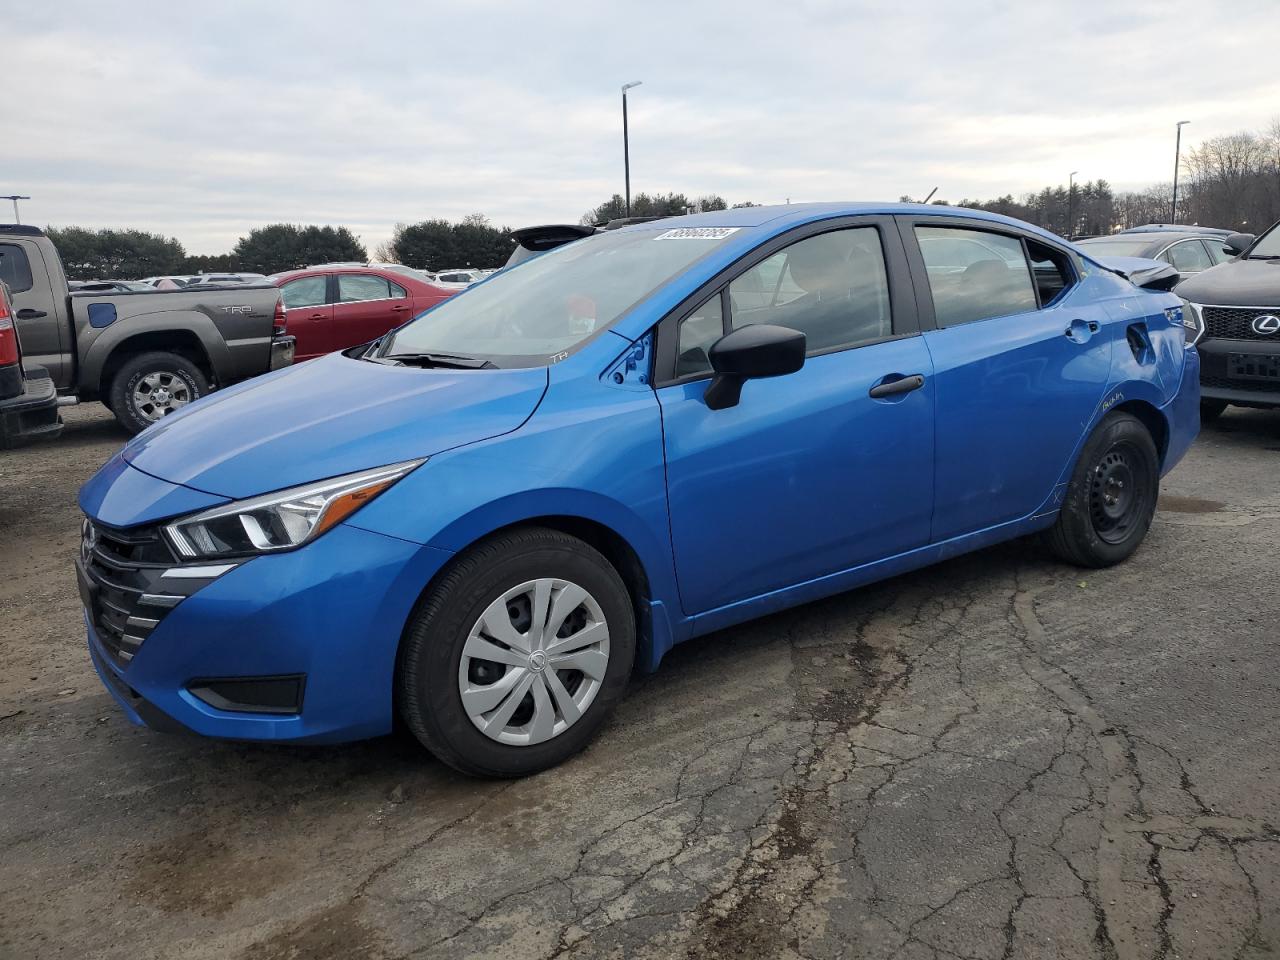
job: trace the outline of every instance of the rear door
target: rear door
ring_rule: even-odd
[[[935,508],[931,538],[937,542],[1031,515],[1050,497],[1106,390],[1110,371],[1111,342],[1105,310],[1088,300],[1081,287],[1076,259],[1065,250],[1001,225],[956,218],[902,216],[899,220],[912,268],[928,347],[934,367],[936,414]]]
[[[373,340],[410,319],[413,311],[413,303],[403,286],[381,275],[369,273],[338,273],[334,311],[335,336],[339,345],[334,349],[343,349]]]
[[[769,243],[694,300],[701,302],[664,320],[659,329],[656,370],[666,452],[671,533],[684,612],[699,614],[926,545],[932,509],[933,409],[930,360],[916,324],[915,307],[901,244],[891,218],[864,217],[808,226]],[[750,323],[772,323],[804,331],[809,351],[803,368],[791,375],[747,381],[736,406],[713,411],[703,399],[711,374],[707,350],[725,332]],[[878,399],[871,394],[880,384],[900,379],[904,387]]]
[[[337,349],[337,338],[333,329],[334,309],[330,299],[330,275],[314,274],[285,282],[281,288],[282,299],[286,310],[286,330],[296,338],[296,361],[302,361],[326,354]]]
[[[25,363],[46,367],[59,388],[69,387],[74,366],[69,355],[70,345],[62,342],[67,334],[65,318],[65,290],[54,290],[54,277],[61,284],[63,275],[59,264],[51,271],[45,262],[38,244],[16,239],[0,241],[0,280],[8,285],[17,329]]]

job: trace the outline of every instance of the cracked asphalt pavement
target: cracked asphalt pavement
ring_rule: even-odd
[[[146,958],[479,957],[1112,958],[1264,958],[1280,953],[1280,486],[1280,412],[1229,410],[1165,482],[1161,509],[1145,545],[1131,561],[1111,570],[1083,572],[1054,562],[1032,542],[1012,543],[692,642],[671,653],[656,676],[636,678],[628,698],[592,747],[562,767],[520,782],[481,782],[451,773],[403,737],[327,749],[253,746],[165,736],[129,726],[100,687],[86,656],[71,560],[78,540],[77,487],[123,440],[103,410],[75,407],[61,441],[0,456],[0,957]]]

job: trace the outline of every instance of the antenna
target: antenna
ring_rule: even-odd
[[[937,191],[939,187],[935,186],[924,199],[921,203],[927,204],[932,197]]]

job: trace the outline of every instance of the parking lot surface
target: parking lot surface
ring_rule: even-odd
[[[1260,958],[1280,953],[1280,485],[1280,413],[1230,410],[1165,482],[1160,514],[1137,557],[1114,570],[1085,572],[1055,563],[1033,543],[1008,544],[678,647],[653,677],[638,677],[621,709],[587,752],[556,770],[519,782],[477,782],[450,772],[401,736],[336,748],[271,748],[166,736],[129,726],[99,684],[87,656],[71,559],[78,545],[77,488],[125,439],[102,408],[71,408],[62,440],[0,456],[0,957],[499,957]]]

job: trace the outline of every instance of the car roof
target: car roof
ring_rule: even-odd
[[[658,229],[712,227],[764,228],[772,233],[811,222],[843,216],[884,215],[947,217],[981,221],[1008,226],[1060,244],[1069,241],[1030,223],[979,209],[953,207],[944,205],[895,202],[818,202],[736,208],[685,215],[622,227],[618,232],[637,232]]]

